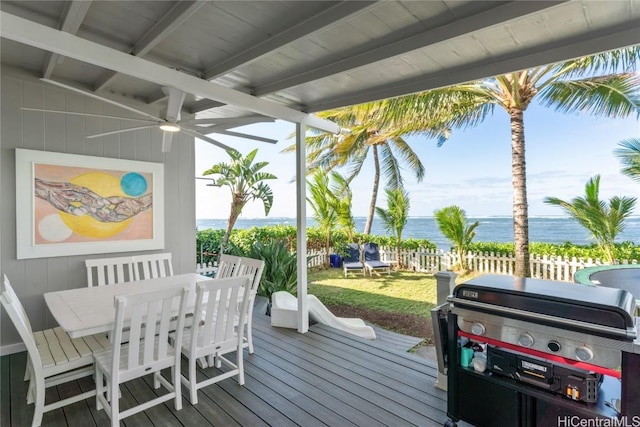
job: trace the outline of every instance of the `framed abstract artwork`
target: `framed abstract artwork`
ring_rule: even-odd
[[[163,164],[137,161],[20,149],[16,149],[16,202],[17,258],[21,259],[160,249],[164,249],[164,197]]]

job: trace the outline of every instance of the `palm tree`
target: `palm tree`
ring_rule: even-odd
[[[221,187],[226,186],[231,192],[231,200],[230,213],[226,230],[220,245],[220,255],[224,251],[235,223],[247,202],[254,200],[261,200],[265,210],[265,217],[269,214],[273,201],[273,194],[271,188],[263,181],[277,178],[274,174],[260,171],[269,164],[266,162],[259,162],[253,163],[258,150],[256,148],[244,157],[236,150],[226,151],[232,159],[230,163],[222,162],[214,165],[209,169],[203,172],[203,175],[219,175],[213,181],[213,185]]]
[[[376,211],[384,223],[386,231],[395,237],[396,241],[396,257],[399,268],[402,268],[401,249],[402,234],[408,220],[410,205],[410,201],[408,193],[402,188],[396,188],[394,189],[386,189],[387,209],[376,207]]]
[[[599,246],[603,251],[608,262],[613,264],[615,260],[615,237],[624,230],[624,220],[631,215],[636,203],[636,198],[615,196],[609,199],[608,204],[599,199],[600,176],[596,175],[585,184],[585,197],[576,197],[569,202],[553,197],[545,197],[544,202],[551,205],[560,206],[569,215],[589,231]]]
[[[619,143],[620,148],[615,150],[615,154],[619,157],[623,164],[623,169],[621,169],[621,173],[640,183],[640,138],[633,138],[631,139],[624,140]]]
[[[469,225],[465,210],[457,206],[453,205],[441,209],[434,212],[435,219],[442,234],[453,243],[458,253],[461,267],[463,266],[464,257],[476,234],[475,230],[480,223],[477,221]]]
[[[352,212],[352,199],[353,195],[348,182],[345,177],[334,171],[330,174],[332,179],[331,190],[336,198],[336,210],[337,222],[344,231],[345,231],[350,242],[354,242],[355,230],[355,221]]]
[[[327,173],[323,171],[318,171],[312,176],[311,180],[307,180],[307,185],[310,195],[306,198],[313,211],[313,218],[317,224],[324,238],[325,251],[327,263],[327,267],[329,266],[331,242],[331,232],[338,217],[337,213],[338,199],[331,191],[329,181],[329,177]]]
[[[346,181],[349,183],[359,174],[367,158],[372,158],[374,166],[374,177],[372,183],[372,191],[364,234],[370,234],[374,215],[381,175],[383,176],[387,188],[394,189],[402,187],[403,183],[401,172],[402,165],[407,166],[419,182],[424,178],[425,168],[417,155],[402,136],[420,134],[443,139],[445,131],[432,130],[421,121],[418,129],[412,121],[395,122],[384,127],[379,120],[383,117],[380,110],[386,108],[386,103],[370,107],[366,109],[355,107],[342,108],[318,113],[320,117],[333,121],[348,131],[336,135],[324,132],[306,138],[308,171],[312,173],[317,170],[327,171],[342,167],[348,167]],[[283,151],[290,152],[295,150],[294,144]]]
[[[564,113],[585,113],[614,118],[627,117],[638,112],[640,105],[638,90],[640,86],[640,77],[633,72],[640,62],[640,46],[636,46],[572,60],[561,63],[541,66],[459,85],[394,99],[382,102],[387,103],[385,125],[392,126],[395,122],[425,121],[431,129],[435,123],[442,122],[437,128],[464,128],[477,125],[498,106],[505,110],[510,117],[511,133],[514,237],[516,262],[515,275],[521,277],[530,276],[529,255],[528,209],[526,180],[524,112],[535,98],[543,105]]]

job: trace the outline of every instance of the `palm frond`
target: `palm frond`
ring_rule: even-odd
[[[389,144],[379,145],[379,155],[382,168],[382,174],[384,177],[387,188],[394,190],[403,186],[403,181],[400,166]]]
[[[623,167],[621,173],[640,183],[640,138],[633,138],[631,139],[623,140],[618,144],[620,148],[616,149],[614,152],[617,157],[621,160]]]
[[[541,102],[547,106],[555,106],[556,110],[565,113],[580,112],[595,115],[603,115],[607,117],[626,117],[640,112],[640,79],[636,74],[616,74],[578,80],[564,81],[557,81],[545,87],[539,94]]]

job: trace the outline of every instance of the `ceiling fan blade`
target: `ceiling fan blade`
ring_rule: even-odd
[[[197,125],[205,125],[207,124],[224,126],[226,128],[241,126],[255,123],[268,122],[273,122],[276,120],[270,117],[262,116],[248,116],[246,117],[216,118],[195,119],[181,122],[184,124]]]
[[[158,126],[158,124],[154,124],[152,125],[140,126],[136,127],[121,129],[97,134],[86,136],[86,138],[94,138],[111,135],[121,133],[127,132],[144,129],[150,128],[154,128]]]
[[[166,120],[172,123],[177,123],[180,119],[181,111],[182,107],[186,94],[184,91],[171,87],[163,87],[162,90],[168,97],[168,103],[166,115]]]
[[[162,148],[162,152],[167,153],[165,152],[170,152],[171,148],[172,138],[173,132],[164,131],[163,134]]]
[[[87,113],[67,111],[54,110],[44,109],[30,108],[22,107],[21,110],[32,111],[44,112],[51,113],[56,113],[72,115],[87,116],[91,117],[104,118],[123,120],[129,121],[144,122],[150,121],[146,119],[138,119],[125,117],[113,116],[108,115]]]
[[[197,132],[183,127],[181,131],[187,134],[196,138],[201,139],[212,144],[224,149],[224,150],[229,151],[233,150],[235,151],[236,150],[220,142],[201,134]]]
[[[223,134],[226,135],[238,137],[246,139],[250,139],[258,141],[263,142],[274,144],[279,141],[272,139],[253,135],[237,132],[226,130],[215,130],[213,133]]]
[[[44,78],[39,79],[55,86],[61,87],[65,89],[79,93],[92,98],[97,99],[110,104],[146,117],[152,120],[157,121],[164,121],[164,119],[159,118],[143,111],[137,109],[115,101],[105,98],[94,93],[90,92],[69,85]]]

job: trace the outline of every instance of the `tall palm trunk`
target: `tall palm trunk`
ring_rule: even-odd
[[[367,220],[365,226],[364,233],[362,234],[368,235],[370,234],[376,206],[379,183],[380,177],[380,167],[377,146],[373,145],[372,149],[374,161],[374,179],[372,193]]]
[[[513,207],[514,240],[515,246],[515,276],[520,277],[530,277],[529,251],[528,216],[528,207],[526,187],[526,176],[525,143],[523,116],[523,110],[511,107],[508,111],[510,117],[512,150]]]
[[[220,254],[224,253],[224,249],[229,241],[231,232],[234,226],[237,219],[241,213],[245,203],[242,202],[242,196],[233,195],[232,197],[233,199],[231,205],[230,215],[228,221],[226,230],[220,245],[219,255]]]

